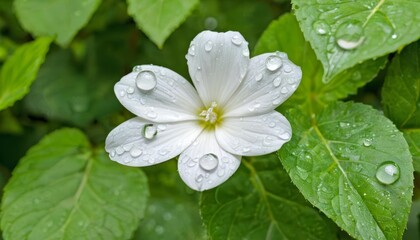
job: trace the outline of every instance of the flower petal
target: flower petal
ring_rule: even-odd
[[[195,86],[204,104],[208,107],[214,101],[219,105],[223,106],[231,96],[245,76],[249,62],[249,55],[248,44],[239,32],[232,32],[220,33],[208,31],[203,31],[195,37],[191,43],[186,57],[188,61],[189,72]]]
[[[191,84],[181,76],[169,69],[161,67],[149,65],[143,65],[136,68],[141,70],[132,72],[123,77],[114,87],[115,94],[121,103],[130,111],[140,117],[155,122],[172,122],[198,119],[198,113],[203,107],[202,103],[197,93]]]
[[[195,140],[203,129],[194,121],[188,121],[172,123],[155,124],[137,117],[122,123],[110,132],[106,139],[106,144],[105,148],[111,159],[127,166],[147,166],[157,164],[175,157],[183,151]],[[147,129],[147,133],[145,133],[145,126]]]
[[[224,119],[222,125],[216,129],[216,138],[221,147],[227,151],[233,154],[245,156],[252,156],[268,154],[277,150],[285,143],[289,141],[292,135],[292,130],[289,122],[283,115],[275,111],[263,115],[238,118],[228,118]]]
[[[224,108],[225,117],[242,116],[253,116],[269,112],[273,110],[287,99],[297,88],[300,82],[302,75],[301,69],[290,61],[285,53],[276,52],[259,55],[251,59],[247,75],[242,83]]]
[[[216,187],[226,181],[239,167],[241,156],[233,155],[223,150],[217,142],[213,131],[203,131],[194,143],[181,154],[178,161],[178,170],[181,177],[186,184],[191,188],[195,190],[202,191]]]

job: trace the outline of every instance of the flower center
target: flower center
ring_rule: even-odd
[[[199,115],[201,118],[202,122],[205,127],[212,126],[213,126],[220,123],[221,117],[221,112],[216,102],[213,101],[208,109],[204,110],[203,109]]]

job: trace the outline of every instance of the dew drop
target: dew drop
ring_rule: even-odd
[[[282,65],[282,59],[278,56],[274,55],[270,55],[266,60],[266,68],[271,71],[275,71],[279,69]]]
[[[141,149],[136,148],[132,148],[130,151],[130,155],[135,158],[139,157],[142,153],[143,153]]]
[[[373,141],[371,138],[367,138],[363,140],[363,145],[367,147],[371,146]]]
[[[329,33],[330,31],[330,27],[326,22],[322,20],[319,20],[314,22],[313,27],[316,33],[320,35],[324,35]]]
[[[271,128],[273,128],[277,125],[276,124],[275,122],[271,122],[267,125]]]
[[[193,44],[191,44],[188,50],[188,54],[192,56],[195,56],[195,45]]]
[[[109,157],[115,157],[116,153],[116,151],[115,150],[111,150],[109,155],[111,156]]]
[[[351,50],[356,48],[362,44],[364,40],[363,31],[363,27],[361,22],[356,20],[350,20],[352,21],[345,22],[338,26],[338,27],[335,33],[336,42],[340,48],[344,49],[345,50]]]
[[[167,155],[169,152],[167,149],[161,149],[160,151],[159,149],[159,154],[163,156]]]
[[[166,124],[159,124],[157,127],[159,131],[163,131],[166,130],[167,126]]]
[[[242,52],[242,55],[245,57],[249,57],[250,53],[249,54],[249,49],[248,48],[244,48]]]
[[[195,178],[196,182],[200,183],[201,181],[202,183],[203,177],[203,176],[204,175],[200,174]]]
[[[149,140],[153,139],[157,134],[157,127],[152,124],[146,124],[143,129],[143,133],[142,131],[144,137]]]
[[[240,46],[242,44],[242,40],[238,35],[234,35],[236,36],[233,36],[231,40],[234,45]]]
[[[289,140],[291,136],[290,133],[286,132],[285,132],[279,135],[279,137],[280,139],[285,140]]]
[[[285,94],[289,92],[290,91],[286,88],[288,87],[282,87],[280,91],[282,94]]]
[[[225,175],[225,169],[220,168],[217,173],[217,176],[222,177]]]
[[[273,86],[275,87],[279,87],[281,83],[281,79],[282,78],[278,77],[274,79],[273,82]]]
[[[255,80],[258,82],[262,80],[263,76],[263,75],[264,74],[260,73],[256,75]]]
[[[126,94],[126,92],[122,90],[121,90],[119,94],[121,96],[119,97],[124,97]]]
[[[266,136],[263,141],[263,145],[266,146],[271,146],[273,142],[273,138],[270,136]]]
[[[397,39],[398,35],[396,34],[392,34],[391,37],[393,39]]]
[[[292,67],[291,66],[287,64],[288,65],[284,65],[283,70],[285,73],[289,73],[292,72]]]
[[[156,77],[154,73],[152,71],[144,70],[146,71],[141,71],[137,76],[135,82],[136,80],[136,85],[141,91],[148,92],[152,90],[156,87],[157,83]]]
[[[210,52],[212,50],[213,46],[213,42],[209,40],[210,41],[207,41],[204,47],[206,52]]]
[[[118,155],[120,155],[124,153],[124,149],[123,148],[119,146],[119,148],[118,146],[115,150]]]
[[[247,147],[243,147],[242,150],[243,153],[246,153],[250,151],[251,149]]]
[[[126,90],[127,93],[129,94],[133,94],[134,92],[134,88],[132,87],[128,87]]]
[[[140,65],[137,65],[132,68],[132,72],[140,72],[142,68],[141,67]]]
[[[389,161],[381,164],[378,168],[376,172],[376,177],[379,182],[386,185],[389,185],[394,183],[399,179],[400,175],[400,170],[397,164],[393,162]]]
[[[199,160],[199,164],[202,169],[206,171],[211,171],[215,169],[218,165],[218,157],[214,154],[210,153],[202,156]]]

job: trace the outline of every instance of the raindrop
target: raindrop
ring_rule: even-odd
[[[273,128],[277,125],[276,124],[275,122],[271,122],[267,125],[271,128]]]
[[[115,150],[111,150],[109,155],[111,156],[109,157],[115,157],[116,153],[116,151]]]
[[[274,79],[273,82],[274,87],[279,87],[281,83],[281,79],[282,78],[278,77]]]
[[[141,70],[141,66],[139,65],[137,65],[133,67],[132,72],[140,72]]]
[[[118,155],[120,155],[124,153],[124,149],[123,148],[119,146],[119,148],[118,146],[115,150]]]
[[[137,76],[135,82],[136,80],[136,86],[142,91],[147,92],[152,90],[156,87],[157,83],[156,77],[154,73],[152,71],[144,70],[146,71],[141,71]]]
[[[119,94],[121,96],[119,97],[124,97],[126,94],[126,92],[122,90],[121,90]]]
[[[148,111],[146,115],[148,115],[146,116],[153,119],[157,117],[157,113],[153,111],[149,111],[149,113]]]
[[[196,182],[200,183],[201,181],[202,183],[203,177],[203,176],[204,175],[200,174],[195,178]]]
[[[285,73],[289,73],[292,72],[292,67],[291,66],[287,64],[288,65],[284,65],[283,69]]]
[[[213,46],[213,42],[209,40],[210,41],[207,41],[204,47],[206,52],[210,52],[212,50]]]
[[[152,139],[156,136],[157,132],[157,127],[152,124],[146,124],[143,129],[143,135],[146,139],[150,140]]]
[[[249,152],[251,149],[247,147],[243,147],[245,148],[242,148],[242,152],[245,153]]]
[[[231,40],[233,44],[238,45],[236,46],[240,46],[242,44],[242,40],[238,35],[234,35],[236,36],[233,36]]]
[[[218,20],[213,17],[207,17],[204,22],[204,25],[205,29],[212,30],[216,29],[218,25]]]
[[[393,39],[395,39],[399,36],[396,34],[392,34],[391,37]]]
[[[352,20],[341,24],[337,29],[335,33],[335,35],[336,41],[339,46],[340,47],[345,50],[351,50],[356,48],[362,44],[364,40],[363,31],[363,27],[361,22],[356,20]]]
[[[163,131],[166,130],[167,126],[166,124],[161,124],[157,126],[157,127],[159,131]]]
[[[273,142],[273,138],[270,136],[266,136],[263,141],[263,145],[266,146],[271,146]]]
[[[275,71],[279,69],[282,65],[282,59],[278,56],[274,55],[270,55],[266,60],[266,68],[271,71]]]
[[[199,160],[199,164],[202,169],[206,171],[211,171],[215,169],[218,165],[218,158],[215,154],[210,153],[203,155]]]
[[[135,158],[139,157],[142,153],[143,153],[141,149],[136,148],[132,148],[130,151],[130,155]]]
[[[280,91],[283,95],[284,94],[288,93],[288,89],[286,87],[282,87]]]
[[[314,22],[313,27],[317,34],[321,35],[325,35],[325,34],[329,33],[330,29],[330,27],[326,22],[322,20],[319,20]]]
[[[399,179],[400,175],[400,170],[397,164],[393,162],[388,161],[381,164],[378,168],[376,172],[376,177],[379,182],[383,184],[389,185],[394,183]]]
[[[130,150],[132,147],[132,145],[128,144],[127,144],[123,146],[123,149],[126,151],[130,151]]]
[[[244,48],[242,52],[242,55],[245,57],[249,57],[249,53],[250,55],[249,50],[248,48]]]
[[[280,57],[280,58],[287,59],[288,57],[288,55],[286,53],[282,52],[276,51],[276,55]]]
[[[188,50],[188,54],[192,56],[195,56],[195,45],[193,44],[191,44]]]
[[[291,136],[290,133],[286,132],[285,132],[279,135],[279,137],[280,139],[285,140],[289,140]]]
[[[373,139],[369,138],[367,138],[363,140],[363,145],[367,147],[368,147],[372,145]]]
[[[260,73],[256,75],[255,79],[257,82],[261,81],[263,77],[262,73]]]
[[[163,156],[167,155],[169,152],[167,149],[161,149],[160,151],[159,149],[159,154]]]
[[[220,168],[217,173],[217,176],[222,177],[224,176],[225,172],[225,170],[221,168]]]
[[[127,93],[132,94],[134,93],[134,88],[132,87],[128,87],[126,90]]]

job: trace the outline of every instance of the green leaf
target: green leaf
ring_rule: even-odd
[[[412,154],[413,162],[414,167],[415,171],[420,172],[420,128],[416,129],[403,130],[404,136],[409,146],[411,154]]]
[[[41,65],[44,61],[45,56],[49,48],[51,42],[51,38],[40,38],[32,42],[23,45],[16,50],[10,58],[6,61],[1,70],[0,77],[0,110],[4,109],[14,104],[14,102],[22,98],[29,90],[30,85],[34,80]]]
[[[161,49],[165,41],[170,35],[188,16],[199,2],[199,0],[179,0],[175,1],[171,0],[127,0],[128,4],[128,12],[134,19],[140,29]]]
[[[402,135],[392,123],[379,112],[365,105],[350,102],[346,103],[337,102],[328,106],[319,114],[310,116],[297,109],[291,110],[287,117],[291,122],[293,130],[293,137],[279,152],[280,157],[293,182],[299,189],[306,199],[322,211],[353,237],[360,239],[400,239],[405,229],[410,208],[413,185],[413,170],[411,157],[407,144]]]
[[[314,0],[292,0],[296,15],[306,39],[310,42],[318,58],[322,63],[325,70],[323,79],[326,83],[341,72],[369,59],[380,57],[395,51],[399,48],[416,40],[420,37],[420,15],[417,13],[420,8],[420,2],[416,1],[383,0],[375,1],[371,0],[367,1],[356,1]]]
[[[364,85],[375,77],[380,69],[383,68],[386,62],[386,58],[382,58],[375,60],[370,60],[342,72],[330,82],[326,83],[322,82],[323,69],[321,63],[317,59],[314,52],[305,40],[303,35],[295,18],[292,14],[284,14],[277,20],[273,21],[265,31],[259,40],[255,48],[255,54],[261,54],[267,52],[279,51],[286,52],[291,60],[296,64],[302,68],[303,76],[300,86],[297,90],[281,107],[283,109],[294,107],[298,105],[307,105],[314,102],[322,106],[330,102],[347,97],[348,95],[356,93],[357,89]]]
[[[415,42],[407,47],[393,59],[387,73],[382,91],[382,101],[385,114],[400,128],[408,128],[415,127],[420,128],[420,42]]]
[[[203,220],[211,239],[324,239],[335,239],[336,229],[305,200],[299,192],[291,183],[287,173],[283,170],[279,161],[275,154],[259,157],[243,158],[239,169],[231,179],[217,188],[203,193],[200,206]]]
[[[43,138],[38,144],[31,148],[15,169],[12,177],[6,186],[1,207],[2,211],[1,225],[5,239],[129,239],[138,225],[140,218],[144,215],[145,204],[148,194],[147,182],[145,176],[139,169],[122,166],[111,161],[102,149],[98,150],[92,149],[83,133],[75,129],[61,129]]]
[[[56,37],[55,42],[63,47],[68,45],[77,33],[89,20],[101,2],[101,0],[74,0],[70,1],[66,0],[33,0],[29,1],[23,0],[15,0],[14,5],[17,16],[24,29],[35,36],[51,36]]]

